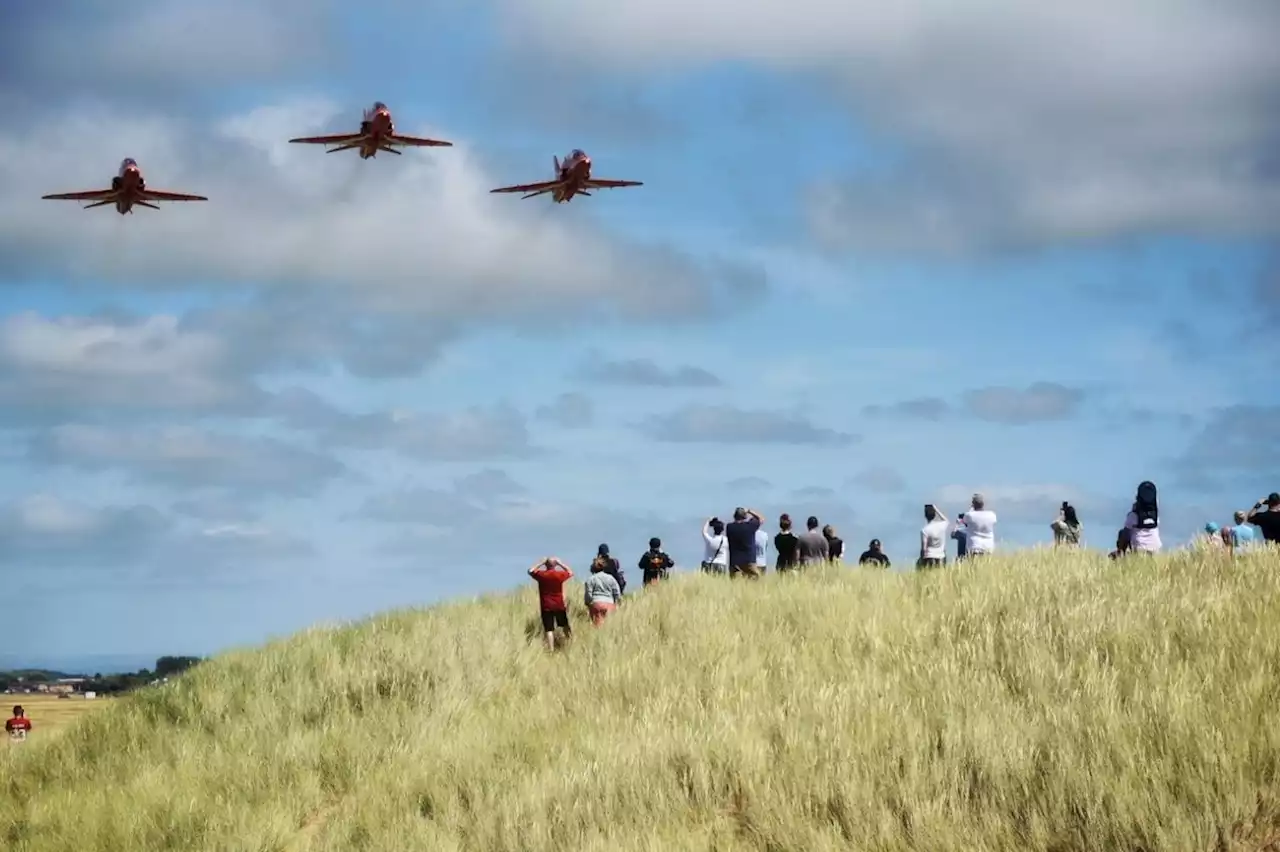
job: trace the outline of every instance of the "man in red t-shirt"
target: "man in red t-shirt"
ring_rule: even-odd
[[[23,706],[15,706],[13,709],[13,718],[8,719],[5,724],[5,729],[7,733],[12,740],[24,740],[32,728],[32,724],[29,719],[25,717]]]
[[[571,569],[555,557],[547,557],[529,569],[529,575],[537,582],[539,589],[540,614],[548,648],[554,651],[555,645],[555,630],[557,626],[563,628],[566,640],[572,636],[567,614],[567,608],[563,590],[564,585],[573,575]]]

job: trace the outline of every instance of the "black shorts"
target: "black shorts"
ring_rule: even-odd
[[[551,611],[543,610],[541,613],[541,620],[545,632],[554,632],[557,626],[564,628],[566,630],[570,629],[567,613],[566,611]]]
[[[940,567],[943,565],[943,559],[939,558],[920,558],[917,563],[917,569],[928,569]]]
[[[643,583],[647,585],[660,580],[665,579],[666,571],[662,569],[644,569],[643,574]]]

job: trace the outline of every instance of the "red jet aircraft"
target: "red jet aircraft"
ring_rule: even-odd
[[[591,193],[585,190],[593,189],[641,186],[643,182],[633,181],[591,178],[591,159],[583,150],[575,149],[561,162],[558,157],[553,157],[556,178],[549,181],[492,189],[491,193],[526,193],[522,198],[528,198],[551,192],[553,200],[558,203],[570,201],[575,195],[590,197]]]
[[[383,102],[375,102],[372,107],[366,110],[358,133],[352,134],[305,137],[288,140],[292,143],[332,145],[337,146],[325,152],[331,153],[358,148],[361,159],[373,158],[380,151],[401,155],[393,146],[430,147],[451,147],[451,142],[395,134],[391,112]]]
[[[85,209],[114,204],[118,214],[132,213],[135,205],[160,210],[154,201],[208,201],[205,196],[177,193],[147,188],[137,163],[133,158],[125,158],[121,163],[117,176],[112,178],[110,189],[53,194],[42,196],[44,200],[74,200],[96,202],[85,205]]]

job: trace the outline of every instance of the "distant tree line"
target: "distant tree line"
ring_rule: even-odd
[[[157,659],[154,669],[144,669],[129,673],[80,675],[41,669],[28,669],[8,671],[0,671],[0,690],[29,688],[41,684],[52,684],[63,678],[84,677],[84,682],[79,685],[79,690],[84,692],[91,691],[101,694],[119,694],[149,684],[157,680],[178,675],[200,662],[203,658],[192,656],[162,656]]]

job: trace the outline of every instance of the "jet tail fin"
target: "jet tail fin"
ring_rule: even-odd
[[[553,155],[553,161],[554,173],[558,176],[561,170],[561,167],[558,155]]]

